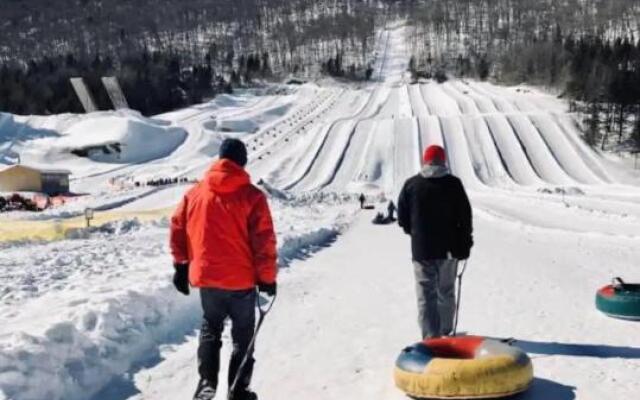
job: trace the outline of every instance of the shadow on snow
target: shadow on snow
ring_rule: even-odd
[[[562,384],[551,380],[540,378],[534,378],[530,388],[527,391],[512,397],[513,400],[536,400],[540,399],[559,400],[575,400],[575,387]]]
[[[516,340],[515,345],[528,353],[547,355],[571,356],[582,357],[609,358],[640,359],[640,348],[621,346],[600,345],[592,344],[580,344],[549,342],[537,342],[525,340]]]

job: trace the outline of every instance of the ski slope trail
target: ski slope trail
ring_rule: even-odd
[[[594,150],[583,143],[577,116],[569,113],[562,101],[529,86],[501,87],[489,83],[459,80],[409,82],[405,27],[398,22],[380,33],[372,82],[287,85],[259,93],[243,91],[148,120],[149,124],[181,130],[188,136],[168,154],[143,162],[109,163],[52,153],[40,158],[42,149],[77,122],[98,116],[2,117],[1,127],[23,124],[0,148],[74,172],[73,188],[89,195],[36,216],[13,212],[0,216],[3,227],[22,222],[51,233],[60,229],[61,221],[81,214],[85,207],[114,210],[104,226],[75,229],[59,242],[28,241],[0,244],[0,362],[0,399],[23,400],[168,400],[190,398],[197,383],[196,349],[200,309],[197,289],[188,298],[174,292],[171,282],[171,261],[167,249],[168,214],[191,184],[147,187],[145,180],[183,177],[199,179],[217,155],[220,142],[227,137],[241,138],[249,149],[248,172],[270,198],[277,233],[280,269],[279,298],[258,341],[254,387],[263,399],[356,400],[398,400],[407,398],[392,386],[393,362],[401,349],[419,339],[409,240],[397,226],[372,226],[373,212],[357,210],[357,195],[362,192],[382,212],[388,199],[395,199],[404,181],[419,170],[423,148],[436,143],[445,147],[451,172],[463,180],[474,208],[475,243],[463,290],[460,330],[470,334],[513,338],[532,357],[536,377],[530,390],[516,399],[589,400],[635,398],[640,390],[640,351],[637,324],[603,317],[593,306],[595,290],[617,276],[640,282],[640,176],[612,157]],[[231,344],[225,332],[222,372],[223,378]],[[141,215],[157,213],[157,218],[143,220]],[[226,393],[222,383],[218,400]]]
[[[561,113],[552,100],[473,82],[421,83],[408,85],[401,71],[402,60],[381,61],[381,84],[372,91],[361,94],[363,107],[303,133],[297,143],[284,147],[282,160],[255,160],[252,169],[272,171],[267,179],[292,192],[367,193],[395,197],[405,179],[419,170],[421,152],[428,144],[444,145],[452,171],[464,181],[474,207],[476,244],[465,281],[460,327],[463,332],[501,338],[512,337],[534,359],[535,379],[531,388],[517,399],[600,399],[614,392],[618,398],[630,398],[640,388],[635,376],[640,369],[640,349],[634,346],[635,325],[606,318],[593,309],[594,291],[615,274],[634,276],[634,260],[640,259],[640,205],[638,188],[622,184],[614,185],[603,158],[581,144],[572,116]],[[414,286],[408,239],[395,226],[371,226],[372,213],[362,212],[352,225],[331,247],[305,261],[296,261],[280,277],[281,295],[258,343],[255,388],[263,398],[348,399],[404,399],[391,382],[394,359],[403,346],[418,340]],[[196,339],[193,335],[183,344],[165,349],[163,362],[134,376],[135,400],[190,396],[196,381]],[[399,44],[400,29],[385,32],[385,54],[403,58],[407,54]]]
[[[522,190],[532,192],[555,186],[589,188],[595,191],[606,191],[605,184],[630,181],[620,175],[614,177],[607,168],[608,160],[583,144],[573,116],[567,113],[557,99],[529,90],[496,88],[486,83],[463,81],[407,83],[407,78],[400,68],[401,61],[382,62],[382,80],[375,89],[364,90],[361,96],[367,99],[362,109],[334,120],[328,125],[317,129],[322,133],[306,138],[306,147],[299,143],[286,162],[272,164],[272,171],[281,171],[291,166],[286,180],[282,175],[267,177],[277,186],[291,191],[363,192],[395,195],[406,179],[418,169],[421,152],[430,144],[442,144],[448,153],[451,170],[472,190]],[[389,45],[383,53],[406,60],[406,49],[398,44],[404,30],[395,28],[383,36]],[[378,143],[390,146],[390,159],[380,161]],[[380,164],[392,170],[385,174],[375,171]],[[388,72],[386,65],[392,66]]]

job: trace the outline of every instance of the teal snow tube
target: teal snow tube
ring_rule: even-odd
[[[630,284],[626,283],[619,278],[615,278],[614,283],[599,289],[596,295],[596,305],[597,309],[611,317],[630,320],[640,320],[640,284]]]

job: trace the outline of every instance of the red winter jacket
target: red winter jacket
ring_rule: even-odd
[[[274,283],[277,275],[276,258],[276,240],[270,211],[265,194],[251,184],[249,175],[233,161],[222,159],[213,164],[202,182],[195,185],[185,196],[172,217],[170,244],[175,263],[190,263],[189,278],[191,285],[199,287],[239,290],[253,288],[258,282],[267,283]]]

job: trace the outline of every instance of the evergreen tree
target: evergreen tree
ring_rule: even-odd
[[[600,130],[600,107],[598,101],[595,100],[589,103],[588,112],[589,112],[588,116],[585,121],[586,125],[585,140],[589,145],[593,147],[596,146],[599,141],[601,135]]]

